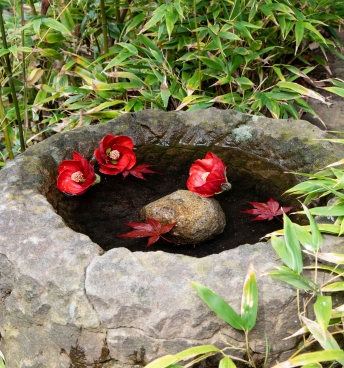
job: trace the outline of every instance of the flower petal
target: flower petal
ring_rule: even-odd
[[[66,160],[62,162],[61,162],[58,168],[58,172],[60,173],[66,170],[70,170],[74,172],[81,171],[83,171],[82,165],[81,165],[80,161],[70,160]]]
[[[71,175],[75,172],[70,170],[65,170],[58,176],[57,183],[58,189],[65,193],[73,195],[79,195],[84,193],[88,188],[89,187],[84,187],[79,183],[78,183],[71,179]]]

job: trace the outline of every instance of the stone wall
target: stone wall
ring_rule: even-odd
[[[271,346],[270,363],[283,359],[296,344],[295,339],[281,340],[299,328],[296,316],[295,292],[290,286],[262,275],[279,263],[269,243],[246,244],[232,250],[200,259],[161,252],[133,253],[124,248],[113,249],[105,253],[85,235],[70,230],[54,209],[54,201],[57,195],[56,182],[58,164],[76,151],[90,158],[100,139],[108,133],[130,135],[137,146],[150,145],[208,147],[225,154],[227,149],[232,148],[247,152],[258,160],[275,164],[282,170],[311,172],[344,157],[343,147],[324,141],[314,140],[327,137],[324,132],[304,121],[276,120],[242,114],[229,110],[209,109],[191,113],[148,111],[124,115],[107,124],[85,127],[63,134],[58,134],[31,148],[6,165],[0,172],[0,347],[7,360],[7,368],[70,367],[126,367],[141,366],[162,355],[173,353],[198,344],[215,344],[220,347],[227,341],[236,346],[244,346],[244,334],[229,327],[204,305],[190,285],[188,280],[197,281],[213,289],[238,311],[242,289],[248,265],[252,261],[257,274],[260,300],[257,324],[251,334],[251,348],[257,355],[265,353],[265,332]],[[267,176],[278,184],[278,175],[272,176],[261,167],[260,175]],[[255,164],[243,162],[250,171]],[[338,241],[329,237],[327,241],[332,243]]]

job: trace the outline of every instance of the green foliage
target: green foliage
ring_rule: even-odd
[[[342,191],[344,187],[344,169],[337,166],[343,165],[344,160],[339,161],[329,165],[322,170],[314,174],[296,173],[299,175],[307,177],[307,180],[298,184],[286,191],[286,193],[291,193],[300,195],[300,197],[304,197],[304,203],[308,204],[317,199],[325,197],[329,195],[333,197],[330,205],[315,207],[308,210],[304,205],[304,211],[299,213],[306,213],[309,219],[311,214],[312,215],[322,216],[334,219],[334,224],[319,224],[318,226],[321,231],[324,232],[341,235],[344,233],[344,224],[343,220],[344,216],[344,195]],[[342,143],[343,139],[329,139],[329,141]],[[314,229],[315,224],[311,222],[310,224]]]
[[[329,49],[342,57],[335,48],[340,42],[334,30],[343,22],[343,5],[341,0],[327,1],[243,0],[212,2],[201,0],[180,0],[151,2],[146,0],[133,0],[127,5],[121,2],[89,0],[85,2],[74,0],[67,3],[53,1],[46,16],[24,7],[25,22],[21,25],[20,2],[16,0],[12,3],[4,1],[7,47],[0,43],[0,58],[9,57],[12,68],[12,77],[19,102],[20,117],[25,123],[24,139],[28,146],[54,133],[97,122],[102,123],[122,113],[150,108],[165,110],[193,110],[213,106],[279,118],[298,117],[298,108],[315,114],[303,98],[309,96],[322,100],[320,95],[299,83],[306,81],[315,64],[327,65],[325,50]],[[13,128],[19,120],[12,103],[9,79],[1,63],[2,76],[0,80],[6,120],[14,132],[11,143],[15,155],[18,151],[19,127]],[[328,81],[335,86],[327,88],[332,92],[342,94],[343,83],[335,79]],[[314,55],[311,49],[316,42],[324,56]],[[0,146],[4,161],[9,155],[9,149]],[[309,64],[308,58],[313,58],[313,65]]]
[[[192,358],[197,355],[201,355],[202,359],[206,359],[206,358],[222,351],[214,346],[206,345],[202,345],[204,346],[199,346],[187,349],[175,355],[168,355],[153,361],[146,366],[146,368],[176,368],[181,366],[174,365],[175,363]]]
[[[5,360],[4,356],[0,350],[0,368],[6,368],[5,365]]]
[[[258,308],[258,289],[252,263],[250,264],[244,285],[243,290],[241,306],[241,315],[235,312],[233,308],[218,295],[207,287],[196,282],[191,282],[191,284],[205,304],[227,323],[234,328],[239,330],[244,331],[246,340],[246,348],[249,359],[249,365],[255,366],[251,358],[248,343],[248,332],[255,326]],[[236,366],[232,359],[234,357],[228,356],[223,352],[227,349],[221,350],[213,346],[204,345],[186,350],[173,356],[168,355],[155,360],[147,365],[146,368],[175,368],[180,367],[175,365],[183,360],[189,359],[196,355],[199,357],[187,363],[184,367],[188,367],[215,354],[222,353],[223,357],[219,363],[219,368],[235,368]]]
[[[286,361],[277,364],[272,368],[279,368],[303,366],[309,368],[321,367],[320,363],[331,361],[344,365],[344,352],[340,347],[334,336],[336,330],[342,333],[343,328],[342,321],[344,314],[344,305],[333,308],[331,295],[323,294],[344,290],[344,282],[337,281],[337,277],[343,277],[344,271],[338,266],[344,263],[344,254],[330,253],[323,253],[319,252],[323,239],[318,227],[309,209],[303,204],[304,211],[310,223],[310,227],[303,227],[293,223],[284,213],[284,228],[279,236],[274,235],[271,240],[272,245],[285,265],[266,273],[270,276],[286,282],[296,288],[298,293],[303,290],[308,292],[308,297],[303,302],[304,307],[313,303],[315,321],[305,317],[305,311],[299,306],[300,313],[299,317],[302,327],[293,336],[304,335],[302,347],[297,351]],[[204,286],[195,282],[191,283],[203,301],[221,318],[234,328],[245,332],[248,361],[249,366],[255,367],[255,363],[251,360],[247,332],[253,328],[256,320],[258,301],[258,291],[252,265],[250,265],[244,286],[240,316],[219,296],[211,290]],[[201,346],[194,349],[189,349],[173,356],[166,356],[158,359],[147,365],[147,368],[180,368],[174,363],[180,363],[182,359],[191,358],[191,351],[200,356],[194,360],[185,364],[184,368],[206,358],[211,354],[222,353],[224,356],[219,364],[219,368],[232,368],[236,366],[233,361],[237,358],[228,355],[212,346]],[[314,266],[303,267],[301,248],[315,259]],[[306,351],[314,342],[318,342],[323,350],[312,352]],[[329,278],[322,274],[321,283],[318,282],[318,276],[319,271],[330,272]],[[335,264],[335,266],[325,265],[318,265],[318,259]],[[306,276],[302,274],[312,269],[313,273]],[[284,239],[280,237],[283,233]]]
[[[244,285],[242,297],[241,310],[241,317],[219,296],[207,287],[195,282],[191,282],[191,284],[197,292],[201,298],[208,306],[211,309],[222,319],[231,326],[236,329],[248,332],[254,327],[256,320],[258,305],[258,291],[255,274],[252,265],[250,265]]]
[[[308,353],[297,355],[299,351],[286,361],[278,364],[274,368],[302,366],[312,367],[319,366],[319,362],[334,360],[344,365],[344,354],[333,335],[333,328],[329,331],[329,326],[337,325],[338,329],[343,330],[342,322],[335,319],[342,316],[343,306],[332,309],[332,296],[322,294],[344,290],[344,282],[332,282],[344,274],[343,270],[339,268],[339,264],[343,263],[344,259],[344,255],[333,253],[324,253],[318,252],[321,246],[323,241],[320,231],[311,213],[314,212],[303,205],[303,209],[309,220],[310,224],[308,228],[293,224],[285,215],[283,232],[285,240],[275,236],[272,237],[272,244],[286,266],[277,267],[277,269],[268,273],[271,276],[286,282],[301,290],[312,291],[310,298],[304,303],[306,305],[313,301],[314,312],[316,317],[315,321],[305,317],[304,312],[300,312],[300,319],[304,325],[302,329],[294,335],[305,334],[310,334],[307,338],[304,336],[304,347],[300,350],[307,349],[315,339],[324,350],[313,353]],[[300,256],[301,244],[307,253],[315,258],[315,266],[306,268],[314,269],[313,280],[309,277],[302,275],[303,269],[295,267],[296,261]],[[325,278],[326,281],[322,280],[323,284],[319,284],[317,278],[317,273],[321,270],[326,270],[331,272],[337,276]],[[335,267],[329,266],[318,266],[318,259],[326,260],[324,261],[335,263]],[[298,190],[304,186],[298,185]],[[292,227],[294,231],[290,231]],[[293,243],[293,247],[289,246]]]

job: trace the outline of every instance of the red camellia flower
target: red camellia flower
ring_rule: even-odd
[[[196,160],[194,164],[192,164],[189,173],[190,175],[187,181],[187,188],[191,191],[205,197],[209,197],[222,192],[222,191],[231,189],[231,184],[227,182],[226,173],[226,167],[222,160],[214,154],[212,152],[208,152],[205,157],[205,159],[200,159]]]
[[[79,195],[84,193],[91,186],[99,182],[100,180],[99,176],[95,174],[92,164],[87,161],[80,153],[74,152],[72,160],[66,160],[61,163],[58,168],[59,175],[57,181],[58,189],[67,194],[72,195]]]
[[[114,175],[121,173],[125,170],[129,170],[135,165],[136,161],[136,156],[133,150],[134,144],[131,138],[127,136],[116,136],[109,134],[103,138],[100,142],[100,146],[95,150],[94,154],[100,166],[100,170],[99,171],[105,174]]]

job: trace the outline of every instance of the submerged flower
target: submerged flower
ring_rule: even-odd
[[[227,182],[226,173],[226,167],[222,160],[214,154],[212,152],[208,152],[204,159],[199,159],[194,162],[191,166],[189,174],[190,175],[187,181],[187,188],[191,191],[205,197],[209,197],[222,192],[222,191],[231,189],[231,184]]]
[[[57,181],[58,189],[67,194],[72,195],[79,195],[84,193],[91,186],[99,182],[99,177],[95,173],[92,164],[87,161],[80,153],[74,152],[72,160],[66,160],[61,163],[58,168],[59,175]]]
[[[100,170],[99,171],[105,174],[114,175],[118,174],[126,170],[130,170],[136,163],[136,156],[134,152],[133,153],[134,144],[131,138],[127,136],[116,136],[109,134],[103,138],[100,142],[99,147],[95,150],[94,154],[100,166]]]

